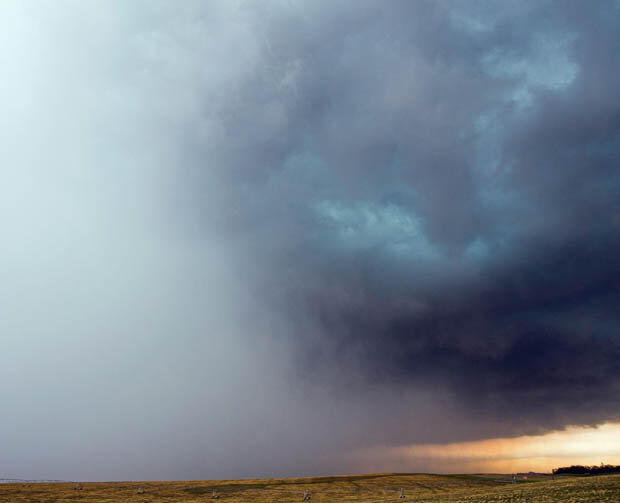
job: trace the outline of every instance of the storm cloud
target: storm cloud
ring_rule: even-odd
[[[6,437],[0,467],[9,476],[73,478],[197,478],[344,472],[356,468],[346,453],[376,445],[462,441],[522,435],[620,419],[620,226],[620,4],[616,2],[384,2],[359,0],[320,2],[191,2],[7,4],[0,53],[6,73],[0,88],[3,109],[1,162],[3,343],[1,388]]]

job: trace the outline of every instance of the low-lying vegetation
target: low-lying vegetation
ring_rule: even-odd
[[[442,475],[420,474],[377,474],[371,475],[304,478],[207,481],[138,482],[26,483],[0,484],[0,502],[15,503],[37,502],[48,503],[90,502],[95,503],[188,503],[217,499],[222,503],[256,502],[261,503],[290,503],[308,501],[315,503],[343,502],[374,503],[386,502],[451,503],[618,503],[620,499],[620,475],[606,475],[592,477],[556,475],[554,479],[549,475],[512,483],[511,475]]]

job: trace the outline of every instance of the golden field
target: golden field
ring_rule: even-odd
[[[589,477],[557,476],[555,481],[546,475],[512,484],[506,475],[442,475],[420,474],[374,474],[369,475],[276,479],[152,482],[102,482],[82,483],[80,489],[73,483],[12,483],[0,484],[0,502],[17,503],[33,502],[48,503],[90,502],[97,503],[150,503],[205,502],[219,503],[256,502],[262,503],[301,502],[307,489],[312,503],[331,502],[386,502],[501,503],[535,503],[620,502],[620,475]],[[399,488],[404,488],[405,499],[400,498]],[[214,488],[218,498],[212,497]]]

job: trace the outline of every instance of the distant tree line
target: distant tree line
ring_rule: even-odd
[[[593,466],[573,465],[569,467],[561,467],[553,470],[554,474],[589,475],[598,475],[620,473],[620,465],[608,465],[602,463],[598,466]]]

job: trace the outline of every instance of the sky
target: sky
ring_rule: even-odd
[[[0,11],[0,478],[84,480],[195,479],[306,475],[396,470],[446,472],[551,468],[565,462],[620,460],[620,450],[597,449],[620,437],[620,7],[619,1],[490,1],[267,0],[153,1],[3,0]],[[582,450],[565,451],[561,434],[571,436]]]

